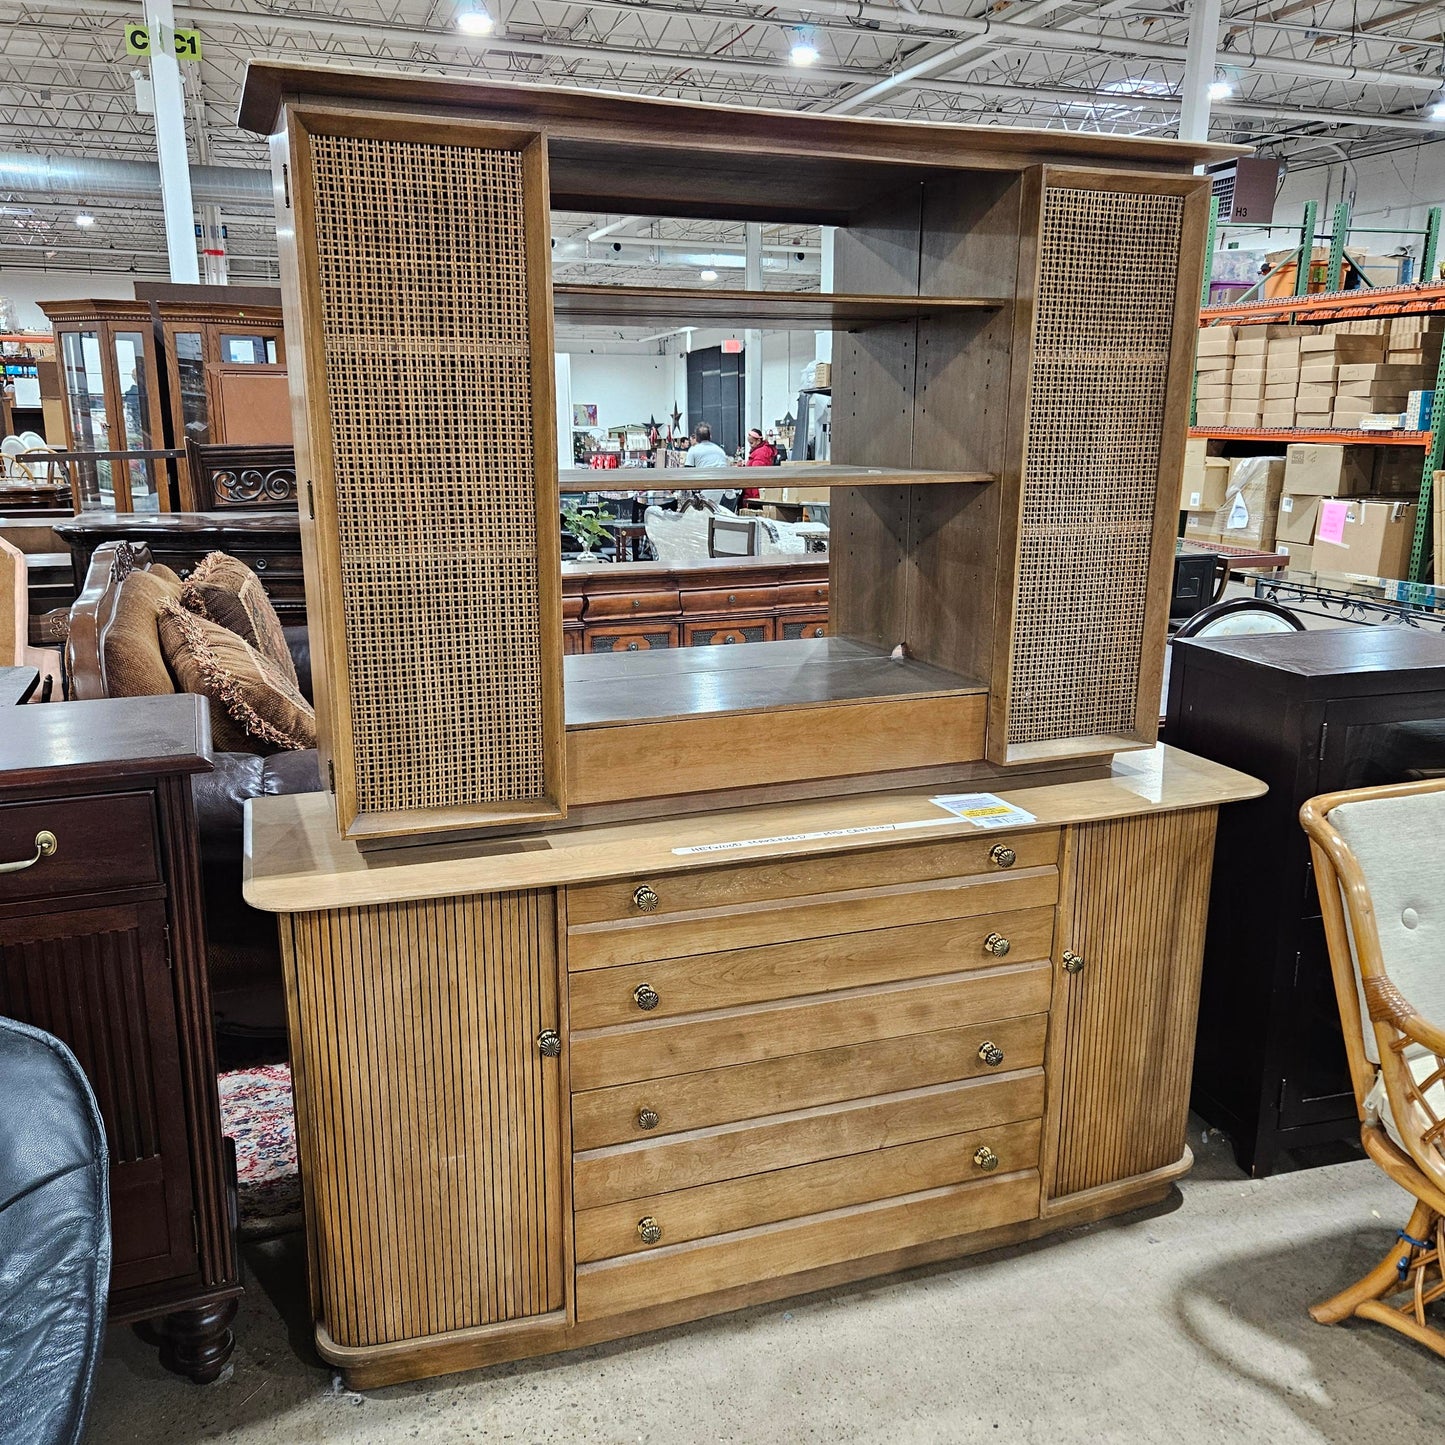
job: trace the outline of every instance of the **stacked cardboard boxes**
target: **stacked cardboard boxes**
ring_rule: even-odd
[[[1236,338],[1234,329],[1229,327],[1210,327],[1200,330],[1197,347],[1196,408],[1196,424],[1203,427],[1235,425],[1226,418],[1229,407],[1229,378],[1233,367]]]
[[[1189,513],[1184,536],[1191,540],[1262,549],[1273,547],[1276,521],[1286,461],[1281,457],[1241,457],[1226,462],[1227,472],[1214,474],[1224,480],[1224,495],[1216,508]]]

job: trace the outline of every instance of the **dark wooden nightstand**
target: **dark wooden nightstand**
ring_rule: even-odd
[[[69,1044],[95,1089],[110,1147],[113,1238],[111,1322],[156,1320],[163,1364],[202,1383],[217,1378],[234,1348],[230,1327],[241,1291],[232,1227],[232,1164],[220,1128],[191,777],[212,767],[206,700],[184,695],[32,706],[8,711],[0,735],[0,863],[12,866],[0,875],[0,1012],[46,1029]]]

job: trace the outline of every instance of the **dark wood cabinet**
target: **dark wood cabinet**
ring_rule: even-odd
[[[232,1169],[220,1125],[203,936],[203,917],[190,782],[211,766],[206,702],[182,695],[8,708],[0,735],[0,862],[30,864],[0,875],[0,1012],[55,1033],[73,1049],[96,1094],[110,1150],[113,1251],[110,1305],[111,1322],[157,1320],[163,1363],[200,1381],[216,1378],[233,1349],[230,1325],[241,1289],[232,1232]]]
[[[1319,793],[1445,770],[1445,637],[1407,628],[1354,626],[1324,631],[1174,642],[1166,732],[1168,743],[1252,774],[1268,783],[1269,794],[1221,813],[1213,877],[1193,1086],[1193,1106],[1205,1119],[1230,1133],[1240,1165],[1258,1177],[1270,1173],[1281,1151],[1357,1138],[1358,1129],[1307,843],[1297,817],[1302,802]]]

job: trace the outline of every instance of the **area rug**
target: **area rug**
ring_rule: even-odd
[[[302,1205],[296,1146],[290,1069],[282,1063],[231,1070],[218,1076],[223,1133],[235,1142],[238,1180],[239,1236],[243,1239],[264,1238],[298,1229],[302,1222]]]

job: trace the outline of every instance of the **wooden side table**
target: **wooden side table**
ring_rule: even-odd
[[[231,1327],[241,1289],[232,1229],[233,1165],[220,1127],[191,776],[211,768],[209,719],[204,698],[182,695],[20,707],[8,713],[0,737],[0,863],[11,866],[0,874],[0,1011],[63,1038],[74,1052],[96,1092],[110,1147],[113,1244],[110,1313],[112,1322],[155,1320],[163,1365],[202,1383],[217,1378],[234,1348]]]

